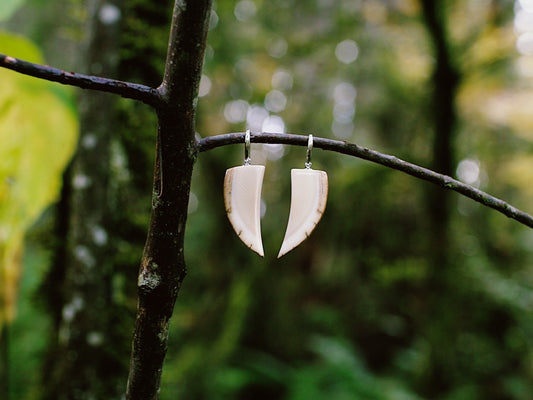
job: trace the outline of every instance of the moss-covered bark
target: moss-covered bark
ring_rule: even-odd
[[[120,398],[123,389],[119,384],[123,379],[125,368],[120,352],[116,352],[117,344],[124,340],[115,326],[114,315],[108,311],[113,308],[112,284],[113,268],[113,239],[110,235],[111,217],[114,211],[110,199],[114,196],[111,178],[111,146],[115,130],[116,121],[112,114],[115,100],[110,94],[87,90],[79,95],[80,123],[80,134],[79,147],[71,168],[64,193],[69,198],[63,200],[63,205],[69,205],[60,212],[68,211],[63,228],[65,246],[63,254],[55,260],[63,266],[53,268],[54,277],[48,283],[60,288],[59,304],[55,307],[57,314],[55,318],[57,331],[47,367],[44,371],[43,398],[56,399]],[[86,65],[86,72],[112,76],[116,75],[117,61],[116,55],[119,32],[119,19],[105,19],[100,16],[104,1],[95,0],[86,4],[89,11],[88,24],[80,64]],[[120,12],[117,6],[107,3],[108,11]]]
[[[195,134],[195,121],[197,96],[204,56],[211,4],[211,0],[183,2],[176,0],[173,17],[163,83],[159,87],[162,103],[157,109],[158,123],[157,157],[155,170],[151,220],[138,279],[138,289],[139,297],[126,399],[158,399],[163,363],[167,348],[169,324],[177,295],[186,272],[184,253],[184,239],[192,172],[197,153]]]

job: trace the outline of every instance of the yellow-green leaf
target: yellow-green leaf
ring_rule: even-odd
[[[56,84],[23,75],[0,68],[0,153],[0,325],[13,319],[17,285],[21,271],[21,258],[24,234],[47,207],[57,199],[60,191],[62,173],[75,149],[78,129],[77,116],[72,105],[68,100],[70,96],[67,88]],[[0,52],[9,55],[40,63],[43,59],[37,47],[28,40],[18,36],[0,33]]]

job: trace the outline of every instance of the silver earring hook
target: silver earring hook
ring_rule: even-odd
[[[306,169],[311,169],[312,162],[311,161],[311,154],[313,147],[313,136],[311,133],[308,138],[308,145],[307,149],[306,160],[305,165]]]
[[[244,165],[246,166],[250,165],[251,161],[250,154],[251,141],[250,134],[250,130],[248,129],[245,134],[245,154]]]

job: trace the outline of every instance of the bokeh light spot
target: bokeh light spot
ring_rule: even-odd
[[[351,105],[355,100],[357,93],[356,89],[351,83],[345,82],[341,82],[335,86],[333,94],[334,99],[337,104],[346,105]]]
[[[287,99],[285,95],[281,91],[277,90],[271,90],[265,97],[265,101],[264,101],[266,109],[272,112],[280,112],[284,110],[287,104]]]
[[[278,116],[267,116],[269,117],[265,118],[262,124],[261,130],[264,132],[275,133],[285,133],[285,124],[282,118]]]
[[[213,10],[212,9],[210,16],[209,26],[209,30],[213,30],[218,25],[219,19],[218,14]]]
[[[234,10],[234,14],[237,19],[242,22],[247,20],[254,16],[257,11],[257,7],[253,1],[247,0],[242,0],[237,3]]]
[[[283,157],[285,150],[284,151],[284,146],[280,144],[264,144],[263,147],[263,152],[267,159],[274,161],[278,160]]]
[[[527,32],[520,34],[520,35],[517,40],[516,47],[520,54],[525,55],[533,55],[533,32]]]
[[[341,104],[337,103],[334,107],[333,114],[335,121],[346,124],[346,123],[350,123],[353,119],[355,114],[355,103],[345,104]]]
[[[270,40],[269,40],[266,47],[269,55],[274,58],[280,58],[284,56],[287,52],[288,48],[288,44],[286,40],[282,38],[274,38]]]
[[[252,105],[248,110],[246,120],[248,128],[254,131],[263,131],[263,125],[264,121],[268,118],[269,114],[267,110],[263,107],[258,105]]]
[[[357,59],[359,53],[359,49],[356,43],[352,40],[344,40],[337,44],[335,51],[335,55],[339,61],[345,64],[349,64],[353,62]]]
[[[349,122],[350,123],[343,123],[336,120],[332,122],[331,129],[335,137],[345,140],[351,137],[353,133],[354,127],[353,123]]]
[[[242,100],[235,100],[227,103],[224,108],[224,116],[227,121],[231,123],[237,123],[245,121],[247,117],[249,105],[246,101]]]
[[[480,172],[480,168],[478,160],[469,159],[465,159],[460,161],[457,167],[456,173],[458,178],[463,182],[471,185],[479,181]]]
[[[207,95],[210,92],[212,85],[210,78],[206,75],[202,75],[201,78],[199,86],[199,91],[198,95],[199,97],[203,97]]]
[[[293,78],[291,74],[287,71],[283,69],[277,69],[274,73],[272,77],[271,84],[274,89],[283,90],[288,90],[292,88],[293,82]]]
[[[521,6],[525,11],[533,13],[533,0],[519,0],[519,2]]]
[[[116,6],[110,3],[106,3],[100,8],[99,13],[99,18],[101,22],[105,25],[110,25],[116,23],[121,17],[121,13],[120,9]]]

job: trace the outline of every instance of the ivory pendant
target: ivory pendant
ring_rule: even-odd
[[[265,167],[260,165],[246,165],[227,169],[224,182],[224,194],[225,208],[229,219],[235,231],[241,240],[252,250],[263,257],[264,254],[261,235],[260,222],[260,210],[261,190]]]
[[[327,173],[323,171],[308,169],[291,169],[291,201],[289,219],[285,236],[280,250],[278,256],[280,258],[303,242],[312,232],[321,218],[325,210],[327,200],[328,188],[328,182]]]

